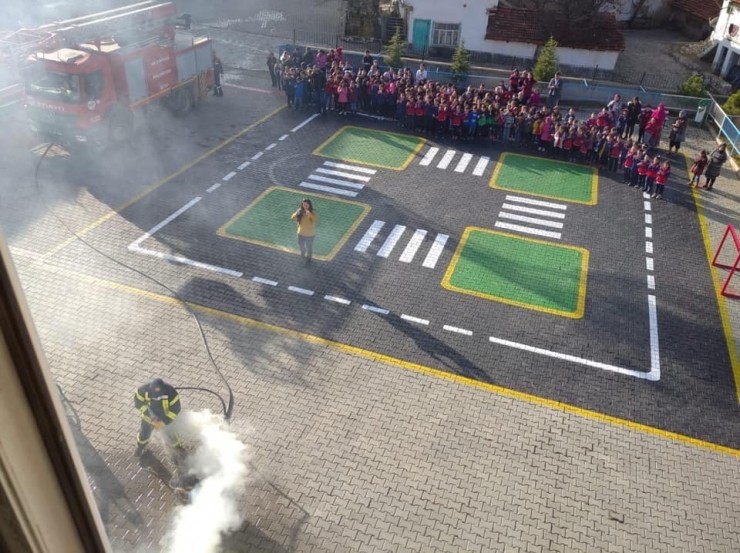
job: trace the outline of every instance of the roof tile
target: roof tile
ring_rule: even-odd
[[[607,51],[623,51],[625,47],[624,37],[612,13],[603,13],[589,19],[588,23],[574,26],[558,14],[529,9],[500,6],[490,11],[486,36],[487,40],[524,43],[542,45],[553,35],[559,46],[571,48]]]
[[[684,11],[702,20],[708,21],[718,16],[722,7],[722,0],[669,0],[669,4],[674,8]]]

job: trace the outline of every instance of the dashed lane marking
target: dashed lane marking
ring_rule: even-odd
[[[320,115],[321,114],[317,113],[308,118],[304,121],[292,129],[291,128],[291,132],[295,133]]]
[[[325,294],[324,299],[328,301],[338,303],[344,305],[350,305],[351,301],[344,298],[339,297],[330,295],[326,295]]]
[[[473,332],[469,330],[458,327],[448,325],[444,325],[443,330],[468,336],[472,336]]]
[[[647,286],[649,290],[655,290],[655,276],[653,275],[647,275]]]
[[[269,151],[276,147],[277,145],[276,143],[272,143],[266,147],[265,150],[265,151]]]
[[[251,159],[254,160],[256,160],[260,158],[265,153],[261,151],[253,155]]]
[[[361,309],[383,315],[387,315],[391,312],[389,310],[374,306],[366,304],[363,304]]]
[[[207,188],[206,192],[211,193],[218,189],[222,184],[221,182],[218,182]]]
[[[294,286],[288,286],[288,290],[293,292],[298,293],[303,295],[312,296],[314,295],[314,291]]]
[[[649,241],[646,241],[645,245],[646,251],[646,253],[651,254],[653,254],[653,243]]]
[[[646,257],[646,267],[648,271],[654,271],[654,262],[653,258],[649,257]]]
[[[245,161],[240,165],[236,168],[241,171],[242,170],[249,166],[252,163],[249,161]]]
[[[429,326],[429,320],[403,314],[400,315],[401,319],[419,324],[425,325]]]
[[[142,243],[186,211],[202,200],[200,196],[191,200],[152,228],[137,239],[128,246],[128,250],[134,250]]]
[[[279,141],[283,141],[287,139],[288,137],[289,139],[289,135],[287,134],[282,135],[279,139]]]
[[[260,277],[256,276],[254,276],[251,280],[258,283],[263,284],[274,287],[278,285],[278,282]]]
[[[223,181],[228,181],[236,175],[236,172],[232,171],[233,172],[230,172],[223,177],[222,178]]]

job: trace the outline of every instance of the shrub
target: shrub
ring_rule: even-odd
[[[704,80],[703,75],[699,74],[689,76],[679,89],[679,93],[686,96],[699,97],[705,96],[706,89],[704,85]]]
[[[740,90],[738,90],[729,97],[722,107],[725,112],[729,115],[740,115]]]
[[[464,81],[467,77],[470,67],[470,51],[465,48],[463,40],[460,46],[454,51],[451,69],[453,75],[452,79],[455,84],[458,84]]]
[[[397,27],[395,33],[390,41],[387,54],[385,58],[385,62],[389,67],[398,68],[403,65],[402,57],[405,49],[405,40],[401,33],[401,28]]]
[[[553,78],[558,69],[557,50],[558,43],[552,35],[541,49],[533,69],[535,79],[546,82]]]

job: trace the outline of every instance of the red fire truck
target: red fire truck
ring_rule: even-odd
[[[191,110],[197,101],[204,99],[213,83],[212,46],[209,38],[196,36],[189,32],[189,24],[181,25],[173,2],[156,3],[152,0],[35,29],[41,48],[31,58],[32,62],[24,69],[25,99],[32,130],[44,139],[70,147],[81,146],[98,150],[127,139],[135,126],[136,114],[155,102],[163,102],[177,114],[184,114]]]

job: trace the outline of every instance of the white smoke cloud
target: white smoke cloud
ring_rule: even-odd
[[[185,551],[197,553],[210,553],[218,550],[223,535],[240,527],[244,516],[239,511],[238,500],[248,479],[249,450],[230,429],[222,417],[213,414],[209,411],[195,412],[187,411],[178,418],[178,430],[185,439],[197,442],[197,449],[187,457],[185,475],[197,477],[200,481],[190,494],[190,503],[177,508],[172,528],[162,543],[167,545],[170,552],[179,553]]]

